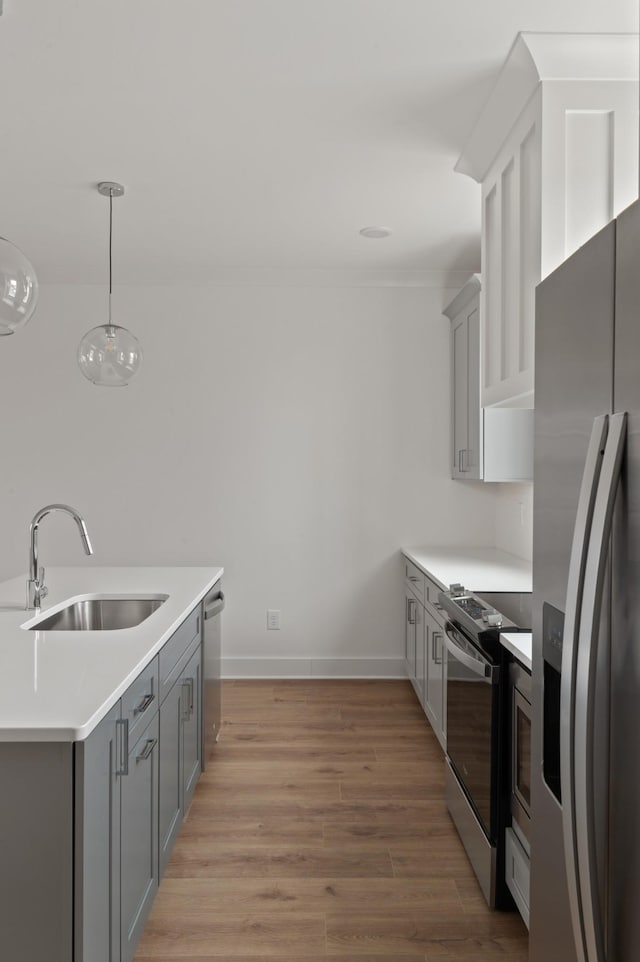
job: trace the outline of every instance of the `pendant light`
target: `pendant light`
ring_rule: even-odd
[[[7,336],[22,328],[29,320],[36,308],[38,297],[38,283],[34,268],[19,248],[4,238],[0,237],[0,336]]]
[[[98,193],[109,198],[109,281],[108,322],[89,331],[83,338],[78,348],[77,359],[82,374],[95,385],[111,387],[126,386],[139,369],[143,357],[139,341],[126,329],[112,323],[112,256],[113,198],[124,195],[124,186],[114,182],[102,182],[97,185]]]

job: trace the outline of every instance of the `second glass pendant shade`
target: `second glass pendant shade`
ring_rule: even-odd
[[[34,268],[22,252],[13,244],[0,236],[0,336],[10,335],[21,328],[27,323],[34,311],[38,300],[38,283]]]
[[[93,328],[83,338],[79,345],[77,357],[80,368],[85,377],[94,384],[101,386],[125,386],[138,370],[141,362],[142,354],[139,342],[127,329],[116,325],[109,324]]]
[[[142,359],[142,350],[137,338],[126,329],[112,323],[111,316],[112,274],[112,202],[114,196],[121,196],[124,192],[124,187],[114,182],[100,182],[97,188],[100,194],[109,197],[109,303],[108,322],[89,331],[83,338],[78,348],[77,356],[78,364],[83,375],[95,385],[111,387],[126,386],[139,369]]]

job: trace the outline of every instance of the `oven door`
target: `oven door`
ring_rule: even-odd
[[[495,785],[493,753],[498,749],[498,702],[500,667],[490,663],[467,637],[451,623],[446,624],[447,670],[447,753],[454,772],[475,812],[489,841],[495,844],[497,794]]]

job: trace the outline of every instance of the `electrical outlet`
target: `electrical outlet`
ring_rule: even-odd
[[[281,614],[279,609],[267,609],[267,630],[280,630],[281,624],[280,618],[280,614]]]

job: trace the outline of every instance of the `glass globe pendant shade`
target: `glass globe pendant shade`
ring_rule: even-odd
[[[83,338],[78,348],[77,356],[78,364],[83,375],[95,385],[111,387],[126,386],[130,380],[139,370],[142,358],[142,351],[138,340],[126,329],[110,323],[92,329]]]
[[[0,336],[10,335],[24,326],[28,321],[36,308],[38,297],[38,283],[34,268],[22,252],[13,244],[0,236]]]

